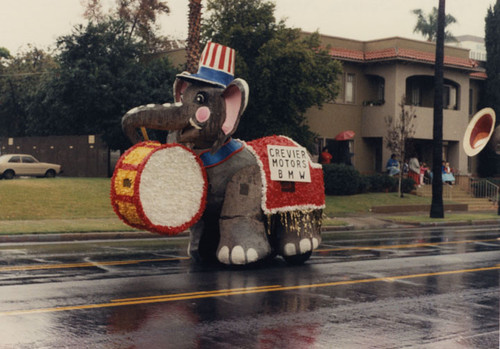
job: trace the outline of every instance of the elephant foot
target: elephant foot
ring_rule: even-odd
[[[285,257],[298,256],[308,254],[318,247],[321,242],[321,236],[320,232],[321,224],[317,218],[318,214],[314,212],[288,212],[283,214],[280,218],[280,230],[278,246],[278,253]]]
[[[292,239],[286,239],[287,241],[283,241],[283,245],[282,245],[280,250],[280,254],[284,256],[293,256],[297,255],[304,254],[313,250],[316,249],[321,241],[321,237],[306,238],[298,239],[295,237]]]
[[[229,219],[221,219],[220,228],[221,226],[221,236],[217,252],[217,257],[220,263],[230,265],[243,265],[259,261],[269,256],[272,251],[262,222],[257,220],[246,217],[237,217]]]

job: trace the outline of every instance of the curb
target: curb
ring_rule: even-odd
[[[97,232],[75,233],[47,234],[28,234],[6,235],[0,236],[0,244],[5,243],[34,243],[38,242],[42,243],[53,242],[68,242],[77,241],[100,240],[110,240],[133,239],[170,239],[174,238],[179,239],[179,238],[184,239],[188,238],[187,232],[174,236],[170,236],[157,234],[144,231],[138,231],[136,232]]]
[[[145,231],[133,231],[131,232],[123,231],[121,232],[94,232],[43,234],[30,234],[0,235],[0,244],[17,243],[39,243],[62,242],[72,242],[96,240],[101,240],[150,239],[188,239],[190,234],[186,231],[174,236],[162,235]],[[380,229],[402,229],[410,227],[434,227],[457,226],[470,226],[491,225],[500,224],[500,218],[498,219],[472,220],[445,222],[410,222],[400,221],[396,222],[385,219],[380,219],[381,224],[371,224],[359,226],[351,223],[345,225],[322,227],[321,233],[332,233],[362,231]]]

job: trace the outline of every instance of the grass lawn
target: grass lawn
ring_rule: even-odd
[[[11,180],[0,180],[0,234],[39,233],[84,232],[93,231],[129,231],[134,229],[124,224],[113,211],[110,200],[110,178],[67,178],[61,177],[52,179],[44,178],[23,178]]]
[[[0,180],[0,220],[28,220],[51,219],[96,218],[111,218],[115,217],[110,201],[110,179],[106,178],[22,178],[11,180]]]
[[[55,179],[34,178],[7,180],[0,180],[0,234],[43,233],[104,231],[131,231],[136,230],[122,223],[113,211],[110,200],[110,178],[68,178],[60,177]],[[354,213],[368,213],[372,206],[395,205],[430,204],[432,199],[407,194],[401,199],[397,193],[370,193],[348,196],[327,196],[325,214],[329,218],[347,216]],[[471,214],[466,212],[460,213],[446,214],[445,220],[459,220],[488,219],[497,218],[497,214]],[[395,215],[386,218],[396,221],[432,222],[437,220],[428,218],[428,214],[416,215]],[[343,224],[335,220],[326,218],[324,224],[328,225]]]
[[[431,198],[426,198],[408,194],[404,194],[403,198],[399,197],[398,193],[367,193],[348,196],[327,196],[325,213],[328,217],[343,216],[353,213],[358,213],[369,212],[370,208],[374,206],[395,205],[431,204]]]

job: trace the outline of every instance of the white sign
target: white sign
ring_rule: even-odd
[[[309,165],[309,157],[305,148],[294,146],[289,146],[267,145],[267,148],[271,180],[278,181],[305,182],[311,182],[311,179]]]

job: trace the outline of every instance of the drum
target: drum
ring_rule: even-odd
[[[133,227],[157,233],[169,235],[175,235],[187,229],[199,220],[205,208],[207,191],[207,177],[201,159],[189,149],[179,144],[162,144],[158,142],[148,141],[137,144],[125,152],[120,158],[116,166],[111,182],[111,200],[114,211],[124,222]]]

